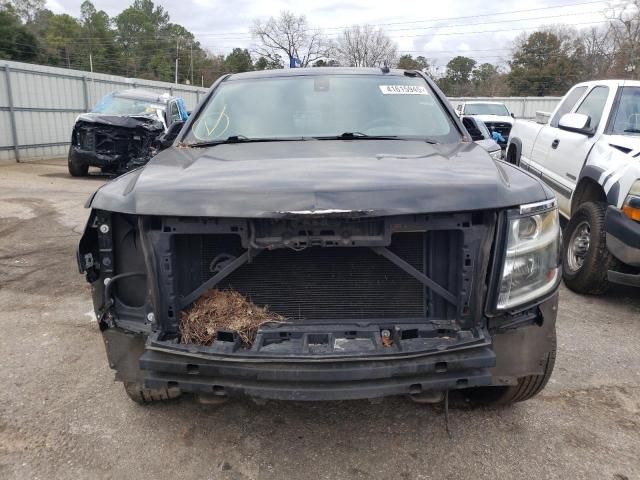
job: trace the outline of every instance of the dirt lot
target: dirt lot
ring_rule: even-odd
[[[455,409],[451,413],[452,440],[446,436],[441,408],[416,405],[402,398],[393,398],[376,405],[362,401],[314,404],[270,402],[260,407],[249,400],[233,401],[220,407],[200,406],[187,399],[164,405],[144,408],[130,402],[108,368],[100,335],[92,315],[88,287],[76,269],[74,250],[87,213],[82,206],[88,196],[105,178],[70,179],[62,161],[0,166],[0,383],[0,479],[57,478],[340,479],[406,479],[640,479],[640,293],[631,289],[617,288],[602,298],[580,297],[562,288],[558,323],[559,349],[555,372],[547,389],[534,400],[505,409]]]

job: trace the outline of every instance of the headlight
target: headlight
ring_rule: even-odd
[[[622,210],[625,215],[631,219],[640,222],[640,180],[636,180],[632,186],[623,204]]]
[[[522,205],[518,214],[509,215],[507,246],[500,283],[497,305],[497,309],[506,309],[521,305],[542,296],[554,289],[559,280],[560,270],[560,233],[558,213],[555,200],[533,204]]]
[[[501,160],[502,158],[502,150],[500,149],[495,151],[489,152],[489,155],[495,160]]]

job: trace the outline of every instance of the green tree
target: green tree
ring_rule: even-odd
[[[419,56],[414,59],[411,54],[403,54],[399,59],[397,64],[397,68],[407,70],[421,70],[425,69],[429,67],[428,62],[425,57]]]
[[[160,50],[164,50],[166,57],[165,61],[169,66],[174,62],[176,57],[172,54],[171,46],[179,50],[179,39],[174,40],[166,37],[169,30],[169,16],[162,6],[155,6],[151,0],[134,0],[133,4],[115,17],[116,35],[117,43],[124,56],[124,74],[128,76],[139,76],[157,78],[158,67],[157,62],[152,66],[149,60]],[[158,78],[164,80],[171,80],[168,78]]]
[[[514,95],[528,96],[563,95],[574,84],[584,77],[584,66],[580,60],[581,54],[581,45],[568,35],[549,31],[538,31],[533,33],[520,42],[515,51],[510,66],[508,81]]]
[[[438,82],[445,94],[456,96],[472,94],[471,74],[477,62],[470,58],[462,56],[457,56],[448,62],[446,68],[446,75],[439,80]]]
[[[267,58],[262,56],[254,63],[254,70],[279,69],[284,68],[284,64],[280,55],[275,54],[272,59]]]
[[[18,16],[11,8],[2,8],[0,11],[0,58],[21,61],[33,61],[37,59],[39,55],[37,38],[23,25]]]
[[[473,91],[474,95],[489,96],[503,95],[508,94],[508,87],[505,87],[506,81],[505,75],[499,71],[498,67],[489,63],[483,63],[475,68],[472,72],[471,78],[473,86]]]
[[[68,68],[71,68],[72,57],[75,57],[80,49],[80,40],[82,33],[81,25],[76,19],[67,14],[53,15],[49,21],[45,37],[47,45],[54,53],[54,57]]]
[[[231,53],[228,54],[225,59],[225,66],[227,71],[231,73],[235,73],[251,71],[254,68],[251,56],[248,50],[239,48],[234,48]]]
[[[82,29],[82,43],[77,66],[88,70],[92,66],[94,71],[110,71],[113,67],[119,63],[120,55],[116,47],[114,31],[111,28],[111,20],[106,12],[96,10],[95,6],[88,0],[85,0],[81,6],[81,10],[80,21]]]
[[[447,72],[446,76],[450,78],[453,83],[460,84],[467,84],[470,80],[470,76],[476,64],[476,61],[470,58],[462,56],[457,56],[448,62],[447,67]]]
[[[339,66],[339,62],[337,60],[331,59],[320,59],[313,63],[312,67],[335,67]],[[280,67],[274,67],[277,68],[282,68]]]

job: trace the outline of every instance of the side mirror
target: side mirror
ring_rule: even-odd
[[[595,130],[590,125],[591,121],[591,117],[588,115],[576,113],[567,113],[562,116],[559,121],[558,126],[560,129],[590,136],[594,136]]]
[[[468,132],[471,137],[472,141],[479,141],[485,139],[476,121],[473,117],[463,117],[462,119],[464,127],[466,128]]]
[[[512,113],[511,111],[510,116],[515,119],[515,116],[513,112]]]
[[[185,123],[184,121],[175,121],[169,128],[165,133],[158,138],[159,147],[160,151],[170,147],[176,139]]]

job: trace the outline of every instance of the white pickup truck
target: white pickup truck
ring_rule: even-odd
[[[640,81],[607,80],[586,82],[575,85],[565,96],[545,124],[517,119],[512,130],[507,147],[506,159],[541,179],[555,192],[560,213],[569,220],[564,230],[563,253],[563,277],[567,286],[578,293],[603,293],[611,282],[640,286]]]

